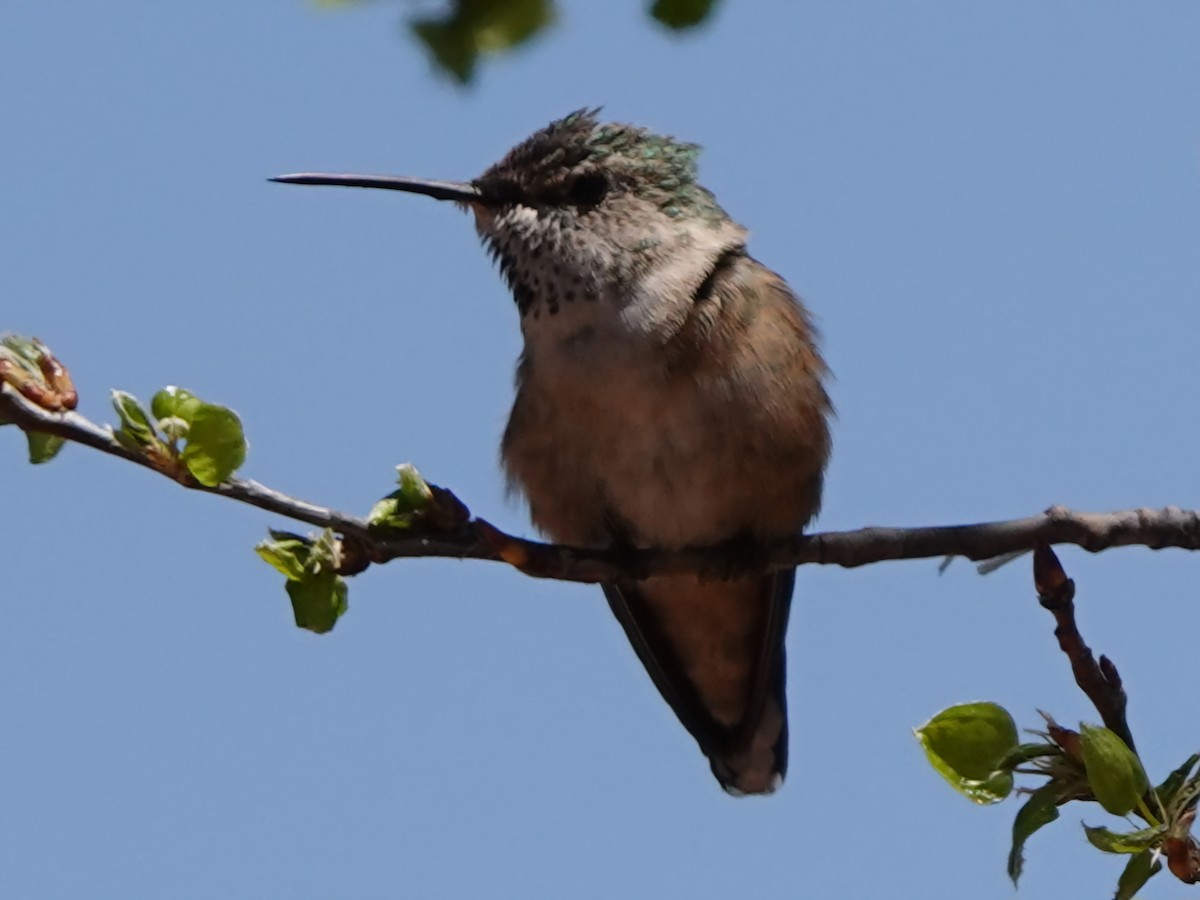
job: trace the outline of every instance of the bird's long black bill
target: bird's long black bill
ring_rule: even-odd
[[[395,190],[425,195],[440,200],[448,200],[468,203],[481,202],[481,194],[475,186],[467,182],[462,182],[390,176],[312,173],[299,173],[272,177],[271,181],[290,184],[343,186]]]

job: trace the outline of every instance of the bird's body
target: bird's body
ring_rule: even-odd
[[[472,194],[457,198],[475,211],[477,229],[497,260],[518,305],[525,345],[517,375],[517,394],[501,449],[510,484],[527,498],[534,524],[557,542],[587,547],[626,546],[676,548],[734,540],[761,541],[797,533],[817,513],[829,447],[824,367],[807,313],[782,279],[746,253],[744,232],[695,181],[695,147],[628,126],[599,124],[589,112],[578,112],[533,135],[468,186]],[[734,793],[771,793],[786,770],[787,732],[784,686],[784,640],[794,572],[725,580],[678,575],[604,587],[610,605],[661,693],[699,743],[722,786]]]

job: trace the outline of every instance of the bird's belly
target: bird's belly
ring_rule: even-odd
[[[577,384],[561,377],[552,383],[524,385],[531,394],[519,401],[505,441],[505,462],[511,476],[528,497],[534,521],[556,541],[593,544],[603,535],[623,532],[637,544],[666,547],[709,544],[748,533],[769,537],[797,531],[815,511],[810,460],[778,439],[760,411],[752,408],[756,398],[736,395],[723,384],[706,391],[692,380],[658,381],[609,370],[606,377]]]
[[[605,436],[594,444],[598,452],[592,453],[592,463],[617,520],[628,528],[636,542],[665,547],[712,543],[746,529],[752,521],[761,481],[747,465],[746,448],[738,437],[720,433],[721,426],[707,403],[678,391],[664,395],[642,394],[610,408],[604,421],[595,428]]]

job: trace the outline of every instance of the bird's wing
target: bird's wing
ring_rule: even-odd
[[[785,636],[794,582],[794,569],[762,577],[704,581],[692,576],[660,576],[629,586],[605,585],[608,602],[657,688],[709,759],[713,772],[724,789],[735,794],[772,793],[786,773],[788,740],[785,683]]]

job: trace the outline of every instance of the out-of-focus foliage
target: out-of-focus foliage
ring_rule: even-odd
[[[408,24],[410,31],[426,48],[439,68],[464,84],[472,79],[479,56],[505,51],[521,46],[550,26],[556,17],[552,0],[457,0],[446,15],[414,18]]]
[[[655,0],[649,11],[653,18],[670,28],[677,30],[690,28],[701,24],[710,14],[717,0]]]
[[[438,13],[418,13],[407,19],[406,28],[428,52],[438,70],[464,85],[473,79],[480,58],[516,49],[548,31],[558,18],[554,0],[452,0]],[[697,27],[710,18],[718,0],[653,0],[648,9],[648,17],[674,32]],[[317,0],[321,5],[341,7],[361,4],[362,0]]]

